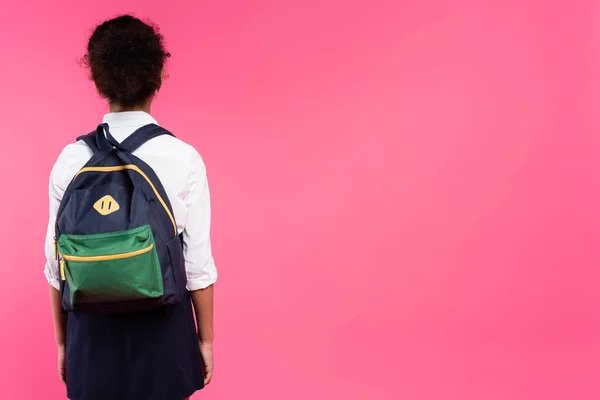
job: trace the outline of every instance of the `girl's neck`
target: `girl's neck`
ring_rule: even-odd
[[[119,105],[121,104],[111,103],[109,104],[109,108],[111,113],[127,112],[136,111],[142,111],[147,113],[150,114],[151,104],[151,100],[140,105],[126,107]]]

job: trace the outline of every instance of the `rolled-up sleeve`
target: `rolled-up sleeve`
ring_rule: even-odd
[[[188,290],[193,291],[206,288],[215,283],[218,275],[212,252],[210,237],[211,214],[210,195],[205,164],[196,150],[191,150],[191,166],[189,180],[189,190],[185,200],[187,212],[186,224],[183,231],[184,251],[186,265],[187,283]]]
[[[60,156],[51,172],[49,182],[49,217],[45,243],[45,250],[46,262],[44,272],[48,283],[58,290],[60,283],[60,279],[58,263],[56,259],[54,243],[55,228],[56,218],[64,192],[64,188],[60,185],[58,177],[65,172],[61,170]]]

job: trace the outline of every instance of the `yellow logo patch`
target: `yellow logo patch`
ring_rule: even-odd
[[[117,211],[121,208],[113,197],[109,195],[106,195],[99,199],[93,206],[94,209],[104,216],[108,215]]]

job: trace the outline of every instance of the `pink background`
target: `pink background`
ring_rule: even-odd
[[[2,232],[0,363],[0,399],[63,399],[65,390],[58,382],[42,250],[47,213],[47,177],[63,145],[93,128],[106,109],[78,62],[93,24],[122,12],[132,12],[160,23],[173,56],[167,80],[153,110],[159,121],[199,149],[208,165],[214,205],[214,250],[220,271],[216,303],[216,373],[214,383],[195,399],[497,400],[600,399],[600,259],[599,120],[597,115],[600,61],[598,7],[592,1],[278,1],[3,1],[0,16],[0,108],[2,136]]]

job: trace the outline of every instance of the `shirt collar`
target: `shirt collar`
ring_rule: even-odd
[[[158,125],[157,121],[149,114],[145,112],[141,111],[129,111],[125,112],[121,112],[109,113],[105,114],[103,119],[103,123],[107,123],[111,127],[143,126],[150,124],[154,124]]]

